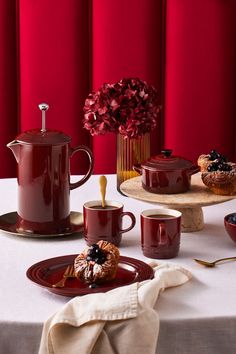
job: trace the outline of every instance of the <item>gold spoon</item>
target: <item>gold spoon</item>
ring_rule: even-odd
[[[107,178],[103,175],[101,176],[100,177],[99,182],[100,186],[100,190],[102,199],[102,207],[104,208],[106,204],[105,201],[106,190],[107,182]]]
[[[222,258],[217,260],[213,262],[208,262],[203,260],[195,259],[193,260],[196,261],[198,263],[207,267],[215,267],[215,266],[217,263],[229,260],[236,260],[236,257],[228,257],[226,258]]]

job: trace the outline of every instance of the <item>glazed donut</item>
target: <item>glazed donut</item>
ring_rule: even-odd
[[[76,276],[80,281],[91,284],[93,283],[96,284],[104,282],[113,280],[116,276],[120,254],[119,249],[113,244],[106,241],[101,240],[93,245],[88,247],[77,256],[74,261],[74,271]]]

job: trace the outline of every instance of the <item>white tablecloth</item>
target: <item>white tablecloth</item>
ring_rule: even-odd
[[[156,305],[160,318],[160,330],[157,350],[157,354],[230,354],[236,352],[235,330],[236,326],[236,303],[235,299],[236,287],[236,262],[222,264],[212,269],[202,267],[194,262],[192,258],[199,258],[209,260],[230,256],[236,256],[236,246],[226,233],[223,222],[224,215],[236,211],[236,202],[233,200],[228,202],[203,208],[205,223],[204,230],[192,233],[182,233],[179,257],[167,261],[181,265],[192,272],[194,278],[183,286],[167,290],[160,295]],[[64,305],[70,298],[55,295],[36,285],[26,278],[26,270],[33,264],[44,259],[63,255],[79,253],[86,245],[82,237],[69,236],[55,239],[35,239],[25,238],[0,232],[1,241],[0,254],[0,287],[0,354],[36,354],[38,350],[43,323],[47,319]],[[125,211],[131,211],[137,216],[137,224],[134,229],[123,235],[120,251],[122,255],[136,258],[148,262],[149,260],[143,256],[140,246],[140,225],[139,216],[141,211],[156,206],[126,197],[116,191],[116,175],[108,176],[107,199],[112,200],[123,201]],[[71,210],[82,212],[82,205],[86,201],[100,198],[98,182],[99,176],[95,175],[83,186],[71,192]],[[0,213],[3,214],[17,210],[17,183],[15,179],[0,179]]]

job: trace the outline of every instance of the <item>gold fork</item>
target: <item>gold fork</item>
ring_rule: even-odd
[[[65,285],[65,283],[68,278],[72,278],[75,277],[74,272],[74,267],[72,266],[67,266],[66,270],[65,271],[61,280],[51,286],[55,288],[64,287]]]
[[[223,258],[216,260],[213,262],[203,261],[205,260],[194,259],[194,261],[196,261],[198,263],[207,267],[215,267],[216,264],[220,262],[231,260],[236,260],[236,257],[226,257],[228,258]]]

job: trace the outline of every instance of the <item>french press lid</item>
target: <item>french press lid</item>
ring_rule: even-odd
[[[19,134],[16,138],[16,140],[20,143],[28,144],[43,145],[61,145],[69,143],[71,141],[71,137],[58,130],[50,129],[46,129],[46,111],[49,109],[49,105],[45,103],[42,103],[38,106],[42,113],[42,128],[40,129],[37,128],[35,129],[28,130],[24,132]]]

